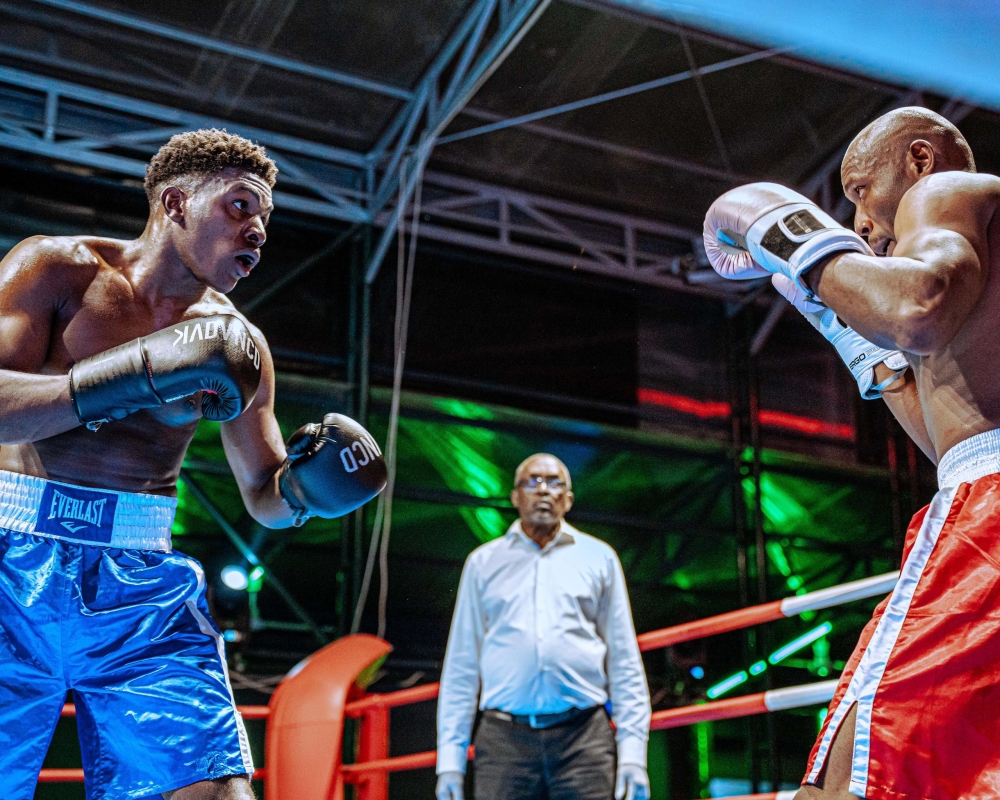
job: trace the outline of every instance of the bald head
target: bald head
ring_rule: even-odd
[[[882,162],[903,162],[910,146],[914,141],[921,140],[928,142],[934,151],[937,171],[957,170],[975,172],[975,164],[971,148],[956,126],[940,115],[928,109],[914,106],[897,109],[881,116],[861,131],[849,146],[843,162],[842,175],[852,170],[868,173],[875,171]]]
[[[889,255],[896,240],[895,218],[903,197],[917,182],[935,173],[954,171],[975,172],[975,164],[970,147],[958,129],[945,118],[925,108],[905,107],[881,116],[861,131],[848,148],[841,167],[841,177],[845,195],[855,207],[854,227],[858,234],[866,239],[876,255]]]
[[[553,455],[545,453],[537,453],[530,456],[520,463],[515,472],[514,480],[515,486],[524,478],[533,474],[545,475],[550,474],[557,474],[565,481],[567,488],[571,489],[571,478],[568,469],[562,461]]]
[[[565,515],[572,507],[574,499],[569,471],[561,460],[549,454],[537,453],[524,460],[515,471],[515,484],[511,494],[511,502],[518,512],[522,531],[540,547],[544,547],[558,531]]]

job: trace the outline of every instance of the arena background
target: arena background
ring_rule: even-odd
[[[395,646],[371,690],[385,691],[437,680],[462,563],[472,548],[501,534],[514,517],[507,498],[515,464],[538,449],[555,453],[571,467],[577,499],[570,521],[610,542],[622,557],[639,632],[895,569],[905,521],[935,490],[934,471],[878,403],[864,403],[831,348],[763,282],[727,283],[714,276],[700,247],[700,223],[712,198],[739,182],[773,179],[798,188],[846,223],[852,210],[839,190],[839,160],[855,131],[887,109],[921,103],[951,118],[969,139],[982,172],[1000,168],[995,11],[975,4],[861,4],[754,4],[507,0],[135,2],[0,0],[0,251],[35,233],[137,236],[148,211],[141,185],[145,160],[173,133],[214,124],[265,143],[282,169],[263,262],[233,293],[234,302],[267,334],[279,370],[277,412],[285,434],[329,409],[359,415],[384,443],[392,397],[395,322],[400,305],[395,224],[401,215],[409,246],[419,205],[391,528],[386,638]],[[351,630],[373,523],[374,507],[339,521],[314,520],[292,533],[266,531],[248,518],[225,461],[216,425],[202,422],[185,466],[174,545],[206,563],[240,702],[262,703],[285,672],[316,647]],[[654,733],[649,748],[654,798],[715,797],[797,783],[817,728],[815,708]],[[646,663],[655,709],[688,704],[785,644],[829,621],[830,632],[730,692],[735,695],[837,674],[875,600],[649,654]],[[392,754],[434,749],[434,704],[421,704],[394,713]],[[392,798],[432,797],[434,777],[426,770],[392,777]],[[46,766],[79,766],[74,726],[62,721]],[[249,572],[249,591],[227,589],[219,579],[224,565]],[[378,628],[378,570],[359,629]],[[79,785],[45,785],[37,798],[83,798]],[[262,723],[250,723],[259,762]]]

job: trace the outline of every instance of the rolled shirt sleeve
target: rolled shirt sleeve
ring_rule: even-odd
[[[610,556],[609,583],[604,603],[597,621],[597,629],[607,646],[606,667],[612,711],[612,718],[615,725],[619,764],[633,764],[646,767],[651,707],[647,682],[635,632],[624,574],[619,560],[613,552]]]
[[[476,714],[480,687],[479,663],[483,634],[483,618],[480,608],[479,595],[474,557],[470,556],[463,569],[442,672],[437,715],[438,746],[436,773],[455,771],[465,773],[467,764],[467,751]]]

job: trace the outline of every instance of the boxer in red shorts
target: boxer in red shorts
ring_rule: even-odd
[[[906,431],[938,467],[939,490],[930,505],[915,516],[907,534],[900,580],[891,595],[878,606],[843,674],[796,800],[866,798],[939,800],[1000,798],[1000,218],[1000,178],[977,174],[970,148],[953,124],[924,108],[904,108],[883,116],[864,129],[849,147],[842,165],[843,190],[856,208],[855,232],[842,228],[804,197],[775,184],[754,184],[729,191],[713,204],[705,223],[706,247],[719,274],[738,279],[771,274],[773,283],[837,348],[870,397],[880,394]]]

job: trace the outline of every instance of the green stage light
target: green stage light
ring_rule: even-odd
[[[768,661],[773,665],[776,665],[788,656],[826,635],[832,630],[832,626],[830,622],[826,622],[797,638],[780,648],[768,657]]]
[[[773,540],[766,543],[766,551],[770,557],[775,566],[783,576],[787,578],[792,575],[792,571],[783,548],[779,542]]]
[[[733,688],[747,681],[749,677],[747,671],[742,671],[724,680],[708,689],[706,694],[709,699],[714,699]]]
[[[760,674],[765,671],[767,667],[767,663],[762,660],[757,662],[750,666],[749,670],[749,674],[753,676]]]
[[[258,592],[262,589],[264,574],[264,569],[260,566],[255,566],[248,575],[248,584],[247,591],[253,593]]]
[[[697,746],[699,783],[706,789],[710,778],[710,759],[711,741],[710,737],[711,733],[710,727],[711,723],[707,722],[699,722],[694,725]]]

